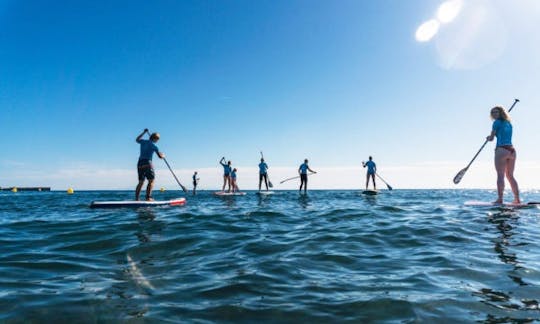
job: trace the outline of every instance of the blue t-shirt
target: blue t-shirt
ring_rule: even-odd
[[[365,163],[365,164],[368,169],[367,172],[370,174],[375,174],[376,164],[372,161],[371,160]]]
[[[147,160],[151,161],[153,156],[154,152],[158,153],[159,151],[158,147],[150,140],[146,140],[140,139],[142,140],[137,141],[140,145],[140,155],[139,160]]]
[[[236,179],[237,175],[236,177],[236,172],[234,171],[232,171],[231,176],[232,179]]]
[[[259,165],[259,170],[260,174],[265,174],[267,171],[268,167],[266,163],[265,162],[261,162]]]
[[[223,166],[224,170],[224,175],[227,176],[231,173],[231,167],[227,164],[221,162],[219,163]]]
[[[498,119],[493,122],[492,130],[496,132],[495,133],[497,140],[496,146],[501,146],[512,145],[512,126],[510,122],[505,120],[499,119]]]
[[[196,182],[196,175],[194,174],[192,178],[193,178],[193,182]]]
[[[302,163],[304,164],[300,165],[299,169],[302,175],[303,174],[307,174],[307,169],[308,171],[309,167],[307,163]]]

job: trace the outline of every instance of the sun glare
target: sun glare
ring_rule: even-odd
[[[432,39],[437,33],[439,29],[440,25],[440,24],[436,19],[432,19],[430,20],[425,22],[421,25],[418,28],[416,32],[416,40],[420,42],[426,42]]]
[[[438,8],[436,16],[440,23],[448,23],[455,19],[456,17],[459,13],[463,5],[463,0],[452,0],[442,3]]]

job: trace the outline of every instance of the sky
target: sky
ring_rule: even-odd
[[[158,145],[182,182],[189,185],[194,170],[199,171],[202,189],[220,188],[222,169],[218,162],[223,155],[238,168],[239,187],[251,190],[257,186],[257,165],[263,150],[275,189],[292,189],[299,185],[295,180],[279,185],[280,180],[294,176],[305,157],[318,173],[310,178],[310,189],[361,189],[366,177],[360,163],[372,155],[382,177],[395,188],[496,188],[492,143],[488,144],[457,187],[451,182],[456,173],[467,165],[490,132],[489,109],[495,105],[511,106],[515,98],[521,99],[511,114],[518,158],[515,175],[522,188],[540,188],[540,155],[537,122],[540,118],[540,1],[534,0],[439,0],[247,1],[34,1],[0,0],[0,125],[1,129],[0,186],[50,186],[54,189],[132,189],[136,184],[136,165],[140,149],[134,139],[145,127],[162,135]],[[155,157],[156,186],[176,190],[177,184],[164,163]],[[428,20],[439,30],[419,34],[419,27]],[[439,10],[444,4],[460,9],[449,17]]]

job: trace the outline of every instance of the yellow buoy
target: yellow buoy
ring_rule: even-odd
[[[16,187],[14,187],[10,190],[15,193],[19,191],[18,190]]]
[[[73,194],[74,192],[73,187],[72,189],[71,187],[67,189],[67,194]]]
[[[163,188],[162,186],[160,189],[160,192],[164,192],[165,190],[164,186]]]

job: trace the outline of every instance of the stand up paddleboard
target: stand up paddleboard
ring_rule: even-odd
[[[538,207],[540,206],[540,202],[531,202],[518,204],[506,203],[500,204],[492,202],[478,201],[468,201],[464,203],[464,205],[470,207],[474,207],[503,208],[533,208]]]
[[[226,192],[220,191],[218,192],[214,192],[214,195],[219,196],[243,196],[247,194],[244,192]]]
[[[363,193],[361,194],[368,195],[376,195],[379,193],[375,190],[365,190],[361,192]]]
[[[160,201],[95,201],[91,203],[90,208],[135,208],[144,207],[173,206],[183,206],[186,202],[186,198],[177,198],[172,200]]]
[[[255,193],[258,195],[263,196],[271,195],[275,193],[274,191],[259,191]]]

